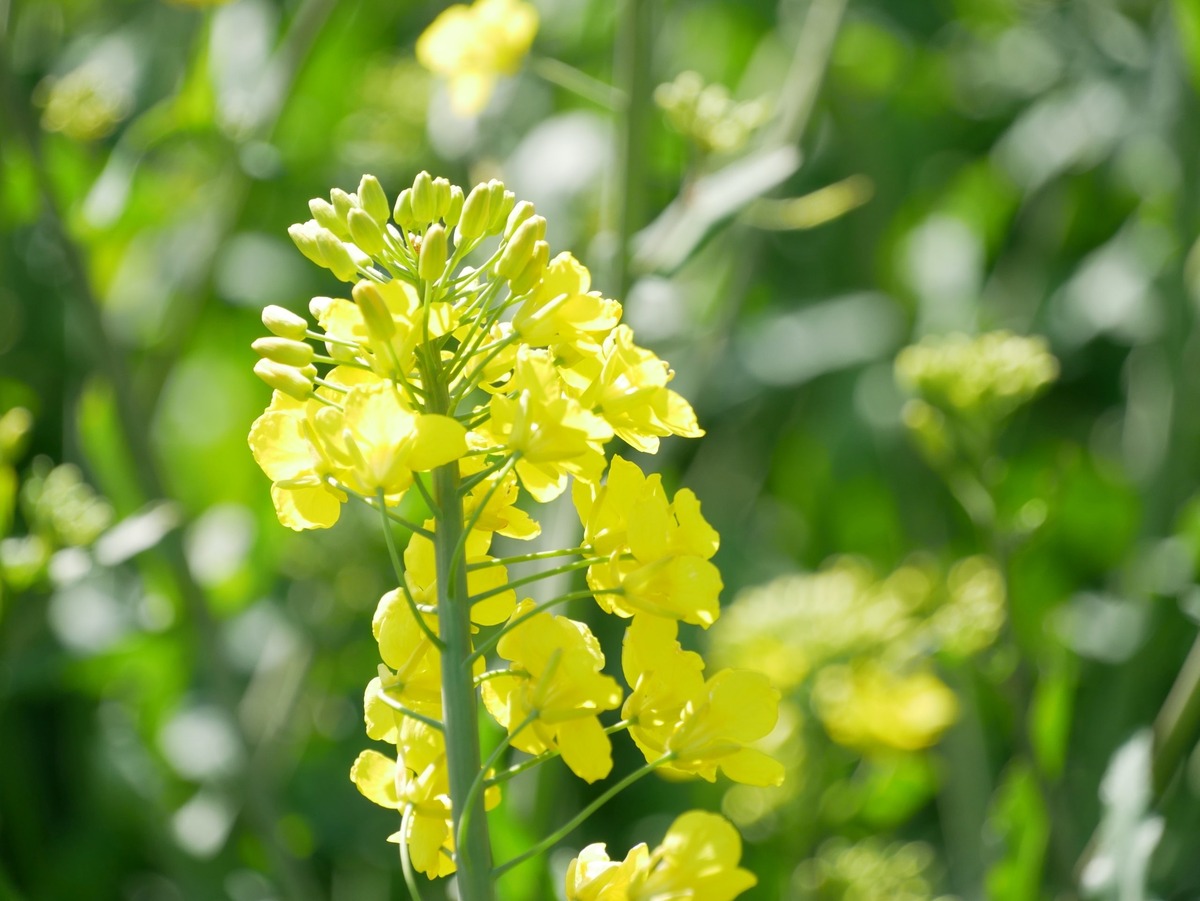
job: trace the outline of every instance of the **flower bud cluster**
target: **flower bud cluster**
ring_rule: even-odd
[[[464,601],[474,633],[470,661],[442,661],[438,548],[447,525],[431,499],[432,518],[417,526],[398,567],[399,585],[379,602],[373,626],[383,662],[364,699],[368,736],[393,746],[394,755],[364,751],[351,776],[367,798],[406,813],[400,840],[417,870],[433,877],[455,871],[455,844],[442,693],[447,666],[471,666],[482,705],[506,734],[505,744],[540,759],[558,758],[589,783],[608,777],[613,765],[611,732],[627,729],[652,768],[713,780],[717,773],[754,785],[778,784],[783,768],[754,745],[775,727],[779,695],[763,675],[730,669],[705,678],[699,655],[683,652],[676,639],[679,622],[708,628],[719,616],[720,575],[711,561],[720,541],[690,490],[668,497],[659,478],[618,457],[608,466],[604,446],[617,436],[641,451],[654,452],[663,437],[703,435],[690,404],[668,386],[674,374],[664,361],[635,344],[619,303],[592,290],[590,272],[568,252],[551,257],[544,218],[495,180],[466,191],[423,172],[391,204],[376,179],[364,175],[355,194],[338,191],[309,205],[314,218],[291,229],[299,250],[350,284],[349,297],[317,297],[309,305],[316,324],[276,306],[262,314],[269,336],[255,341],[258,374],[276,390],[268,408],[251,427],[250,446],[269,479],[279,521],[296,530],[331,526],[350,497],[362,498],[387,516],[414,487],[427,494],[427,472],[453,470],[464,520],[453,529],[466,573]],[[536,576],[509,581],[509,566],[541,559],[543,554],[499,560],[490,553],[496,535],[529,540],[541,530],[522,506],[524,495],[543,503],[559,497],[574,479],[571,495],[584,527],[584,546],[552,555],[581,558]],[[516,590],[535,577],[587,569],[587,596],[628,623],[622,658],[625,686],[604,672],[606,657],[588,625],[547,610],[567,597],[539,605]],[[639,878],[652,885],[668,867],[664,851]],[[719,869],[740,886],[745,880],[727,853]],[[488,805],[499,802],[499,779],[484,792]],[[620,710],[621,721],[606,727],[600,717]],[[485,672],[489,652],[498,668]]]
[[[961,334],[928,338],[901,351],[895,362],[896,379],[905,388],[942,412],[995,424],[1032,399],[1058,377],[1059,367],[1044,338],[1019,336],[1007,331],[997,331],[971,338]]]
[[[701,76],[693,71],[683,71],[671,82],[659,85],[654,94],[655,103],[663,110],[672,127],[706,153],[731,153],[743,147],[755,131],[769,119],[771,111],[769,103],[761,99],[739,102],[732,99],[727,88],[719,84],[705,84]]]

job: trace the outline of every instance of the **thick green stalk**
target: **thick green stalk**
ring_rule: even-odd
[[[460,823],[466,815],[467,823],[456,852],[459,895],[462,901],[495,901],[492,882],[490,841],[482,794],[478,792],[466,811],[472,785],[481,771],[480,739],[478,729],[476,694],[469,659],[471,652],[469,606],[465,560],[455,553],[464,528],[463,504],[459,489],[459,467],[456,461],[433,471],[433,493],[442,517],[438,522],[434,541],[438,592],[438,621],[441,640],[445,647],[442,659],[442,690],[446,753],[454,831],[458,833]],[[441,399],[445,400],[445,387],[439,386]]]

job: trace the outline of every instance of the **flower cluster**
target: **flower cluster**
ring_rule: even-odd
[[[466,191],[423,172],[391,203],[377,180],[365,175],[354,194],[338,190],[310,204],[312,218],[289,231],[301,252],[350,286],[347,297],[316,297],[309,306],[317,325],[279,306],[265,309],[256,373],[276,391],[251,429],[249,443],[267,477],[279,520],[294,530],[330,527],[353,497],[413,533],[405,552],[395,554],[398,586],[381,599],[372,625],[383,664],[365,692],[367,735],[394,747],[394,755],[366,750],[353,766],[352,778],[367,798],[404,813],[398,840],[416,869],[432,878],[457,871],[461,805],[498,803],[501,783],[526,767],[490,773],[482,766],[467,798],[453,796],[450,680],[468,672],[479,700],[505,734],[498,753],[510,746],[540,761],[558,757],[579,777],[593,783],[612,771],[611,734],[627,728],[652,770],[767,786],[783,779],[782,766],[753,746],[775,727],[779,695],[763,675],[734,668],[705,678],[703,661],[676,641],[680,622],[708,628],[718,619],[721,578],[711,560],[720,542],[690,490],[667,496],[660,478],[617,456],[606,466],[605,445],[615,437],[644,452],[656,451],[662,437],[703,435],[691,406],[669,386],[674,373],[621,323],[621,304],[592,290],[589,271],[568,252],[551,257],[543,218],[495,180]],[[629,866],[628,893],[606,890],[605,899],[662,897],[681,881],[680,863],[694,853],[710,854],[712,865],[698,884],[720,886],[712,897],[732,897],[750,883],[736,867],[740,844],[721,818],[698,814],[682,820],[664,847]],[[528,540],[540,529],[522,506],[525,497],[544,503],[570,492],[584,530],[582,547],[503,558],[491,555],[495,535]],[[594,597],[600,609],[628,621],[621,663],[628,690],[604,671],[606,657],[588,625],[547,609],[578,597]],[[586,569],[588,589],[538,604],[517,589],[543,576]],[[510,578],[511,567],[571,555],[580,558],[528,577]],[[454,658],[450,626],[462,612],[466,643]],[[424,504],[430,518],[411,522],[401,513]],[[621,721],[606,727],[600,717],[620,708]],[[598,872],[594,853],[581,871]]]
[[[804,863],[798,871],[797,886],[801,893],[799,897],[819,901],[876,901],[933,901],[936,895],[933,885],[935,862],[932,847],[920,842],[885,842],[875,837],[851,844],[843,839],[831,839],[822,845],[814,858]],[[955,901],[950,897],[940,896],[939,901]]]
[[[975,655],[994,645],[1004,621],[1005,587],[999,566],[989,557],[973,555],[944,568],[924,557],[916,557],[881,578],[864,561],[849,557],[836,559],[815,573],[786,575],[740,594],[710,633],[713,658],[722,664],[759,670],[786,693],[777,740],[789,770],[801,767],[802,724],[810,710],[832,741],[864,756],[873,765],[933,747],[958,716],[957,696],[935,673],[936,659],[953,661]],[[754,822],[787,800],[786,793],[768,792],[743,783],[727,790],[726,807],[738,823]]]
[[[769,103],[762,99],[741,102],[733,100],[725,86],[718,84],[705,84],[701,76],[693,71],[683,71],[673,81],[659,85],[654,92],[655,103],[662,109],[672,127],[706,153],[731,153],[743,147],[758,128],[767,122],[772,111]]]
[[[900,351],[895,364],[897,379],[906,388],[937,409],[965,417],[995,422],[1000,420],[1034,397],[1058,377],[1058,365],[1044,338],[1019,336],[1007,331],[996,331],[973,338],[960,334],[925,339]]]

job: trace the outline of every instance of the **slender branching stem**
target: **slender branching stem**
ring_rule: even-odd
[[[529,849],[494,869],[493,874],[498,879],[513,868],[543,853],[569,834],[617,794],[658,768],[673,761],[676,756],[672,753],[668,753],[662,757],[645,765],[622,779],[598,797],[564,825],[547,836]]]

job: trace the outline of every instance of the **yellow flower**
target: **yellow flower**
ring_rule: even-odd
[[[464,513],[468,521],[474,516],[481,504],[485,504],[475,523],[474,529],[484,532],[490,532],[521,540],[532,539],[541,533],[540,525],[523,510],[516,506],[519,495],[517,476],[509,471],[497,487],[495,476],[486,479],[471,489],[464,499]],[[485,463],[480,455],[464,458],[460,463],[462,475],[467,476],[483,470]]]
[[[645,612],[707,627],[719,617],[719,594],[723,586],[718,569],[709,561],[718,548],[719,536],[701,516],[699,502],[691,491],[682,488],[669,503],[658,474],[647,477],[638,466],[615,455],[610,466],[607,482],[602,486],[576,483],[572,497],[584,527],[585,539],[605,561],[588,569],[588,583],[602,608],[624,617]],[[618,595],[603,593],[614,590],[622,592]]]
[[[413,866],[431,878],[448,875],[456,870],[452,855],[454,847],[444,741],[440,732],[422,723],[409,719],[400,727],[397,743],[398,759],[394,760],[376,751],[362,751],[352,766],[350,776],[361,793],[376,804],[388,808],[402,810],[409,806],[413,807],[413,818],[408,836],[395,833],[389,841],[406,841]]]
[[[497,645],[498,655],[512,662],[511,675],[490,679],[482,685],[484,702],[497,721],[511,732],[532,716],[536,718],[513,736],[512,745],[533,755],[552,749],[560,749],[564,762],[581,778],[591,783],[607,776],[612,767],[611,743],[596,714],[618,707],[623,693],[614,679],[602,673],[605,658],[596,639],[584,623],[543,613],[532,616],[504,636]],[[534,602],[526,599],[513,612],[514,619],[534,608]]]
[[[569,253],[563,252],[551,261],[538,286],[518,309],[513,318],[513,326],[529,346],[554,346],[573,343],[582,339],[594,343],[609,333],[619,322],[622,310],[618,301],[603,298],[597,293],[589,293],[591,278],[589,271]]]
[[[448,78],[452,105],[461,115],[475,115],[486,106],[499,76],[515,74],[529,50],[538,27],[538,14],[531,4],[517,0],[477,0],[472,6],[457,4],[446,9],[417,40],[416,51],[418,62],[434,73]]]
[[[818,714],[831,738],[840,744],[864,751],[887,748],[911,751],[932,746],[957,718],[958,706],[954,693],[929,670],[919,670],[908,675],[896,675],[874,662],[862,662],[852,665],[827,666],[819,673],[814,686],[813,698]]]
[[[442,716],[441,675],[440,655],[416,620],[413,612],[400,590],[395,588],[381,598],[372,622],[372,629],[385,665],[367,687],[363,703],[368,737],[395,743],[403,715],[383,699],[384,692],[410,711],[440,720]],[[438,617],[432,614],[421,614],[427,626],[436,634]]]
[[[705,681],[702,674],[703,663],[697,654],[683,651],[676,640],[677,623],[657,617],[637,616],[626,632],[622,663],[624,674],[633,690],[623,706],[622,717],[634,721],[629,733],[650,763],[670,752],[675,757],[666,770],[697,775],[714,782],[718,768],[733,781],[751,785],[776,785],[782,782],[785,770],[778,761],[748,745],[768,735],[778,719],[779,693],[762,674],[746,670],[724,670]]]
[[[703,811],[689,811],[675,820],[659,846],[649,853],[644,843],[634,847],[623,862],[609,861],[603,844],[588,845],[568,867],[566,878],[567,901],[672,901],[676,899],[695,899],[705,901],[731,901],[758,882],[750,872],[739,867],[742,848],[737,830],[721,816]]]
[[[684,398],[665,386],[675,376],[666,363],[649,351],[634,344],[632,329],[620,324],[607,336],[598,354],[585,357],[573,367],[571,375],[564,376],[571,384],[585,386],[578,397],[583,407],[599,414],[612,426],[616,435],[638,450],[647,453],[657,453],[660,438],[673,434],[685,437],[701,437],[705,432],[699,427],[694,411]]]
[[[249,436],[249,443],[256,461],[272,482],[271,495],[280,523],[296,531],[331,527],[339,518],[341,505],[346,499],[346,494],[327,485],[326,478],[332,471],[332,462],[308,439],[311,432],[309,420],[320,409],[318,401],[298,401],[276,390],[266,411],[254,421]]]
[[[512,383],[513,396],[494,395],[490,403],[491,418],[478,432],[508,450],[520,454],[515,469],[523,485],[537,501],[545,503],[560,495],[567,485],[568,474],[589,482],[599,479],[604,467],[603,443],[612,437],[612,430],[602,419],[586,411],[566,393],[552,362],[545,353],[524,348],[518,352]]]
[[[413,535],[404,553],[405,579],[415,602],[422,605],[437,606],[437,585],[435,549],[434,543],[422,535]],[[468,595],[475,596],[499,588],[508,582],[507,569],[501,565],[483,565],[494,559],[486,554],[492,539],[492,533],[472,530],[466,542],[466,563],[470,567],[467,579]],[[471,620],[480,625],[495,625],[507,619],[516,604],[515,591],[510,589],[493,595],[474,604],[471,610]],[[429,520],[425,528],[435,528],[435,520]]]
[[[414,471],[427,471],[455,460],[467,451],[466,430],[459,422],[447,416],[414,412],[393,382],[352,387],[345,396],[341,413],[329,407],[317,415],[317,428],[329,453],[345,461],[346,465],[336,468],[340,479],[350,490],[370,498],[382,490],[386,496],[398,496],[411,486]]]

